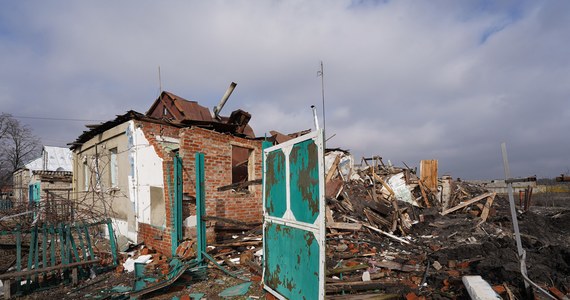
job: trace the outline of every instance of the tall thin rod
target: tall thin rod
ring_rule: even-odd
[[[159,95],[162,91],[162,84],[161,75],[160,64],[158,67],[158,72],[159,88]]]
[[[326,129],[326,121],[325,110],[325,106],[324,79],[324,70],[323,63],[321,60],[320,65],[321,86],[322,90],[322,98],[323,116],[323,131],[327,130]]]
[[[516,211],[513,194],[512,182],[509,182],[511,175],[509,167],[506,147],[506,143],[502,142],[501,146],[503,161],[505,176],[505,180],[507,183],[507,188],[509,200],[511,216],[512,221],[513,225],[519,260],[526,256],[525,255],[522,245],[517,216]],[[521,267],[521,272],[523,273],[523,277],[527,275],[526,267],[524,268]],[[525,280],[525,286],[528,290],[529,286],[528,283]]]

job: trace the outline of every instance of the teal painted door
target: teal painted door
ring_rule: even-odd
[[[29,186],[29,202],[39,202],[40,200],[40,184],[38,181],[37,183],[31,184]]]
[[[171,243],[171,247],[172,255],[176,255],[176,250],[180,242],[183,238],[183,219],[183,213],[182,211],[183,207],[182,203],[183,197],[183,164],[182,159],[177,153],[173,159],[174,168],[173,169],[173,185],[174,192],[173,203],[171,203],[172,212]]]
[[[264,288],[277,297],[283,299],[324,299],[325,252],[324,189],[324,155],[322,131],[317,131],[264,150],[263,194],[264,230],[264,263],[263,278]]]

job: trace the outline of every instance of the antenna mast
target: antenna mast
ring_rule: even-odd
[[[322,112],[323,118],[323,130],[327,129],[326,128],[325,106],[325,102],[324,85],[324,72],[323,63],[321,60],[320,65],[320,71],[316,72],[319,74],[317,75],[321,77],[322,99],[322,100],[323,114]]]
[[[160,64],[158,67],[158,72],[159,88],[159,95],[162,91],[162,87],[161,74]]]

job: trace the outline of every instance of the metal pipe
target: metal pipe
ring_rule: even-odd
[[[514,201],[512,184],[510,181],[507,185],[508,196],[509,200],[511,216],[514,232],[517,247],[517,251],[519,259],[521,259],[521,272],[524,278],[527,274],[526,265],[523,260],[524,255],[524,251],[522,247],[522,244],[519,229],[517,216]],[[502,143],[501,146],[503,161],[505,176],[505,181],[508,182],[511,178],[510,170],[508,162],[507,152],[506,147],[506,143]],[[529,284],[525,280],[525,286],[528,290]]]
[[[311,108],[313,113],[314,123],[316,131],[318,131],[320,129],[318,119],[316,108],[314,105],[311,105]]]
[[[222,109],[230,96],[235,88],[237,84],[234,82],[232,82],[226,91],[224,95],[221,99],[218,105],[213,108],[213,113],[215,118],[217,119],[221,118],[219,116],[219,113]]]
[[[520,263],[521,273],[525,282],[525,285],[530,284],[540,292],[544,295],[551,299],[558,299],[550,294],[550,293],[543,289],[531,280],[526,274],[526,261],[525,263],[526,256],[526,252],[524,252],[522,257],[520,259]]]
[[[510,171],[508,163],[507,153],[506,148],[506,143],[502,143],[501,146],[504,166],[505,176],[505,181],[509,183],[507,185],[511,215],[517,246],[517,251],[519,256],[520,270],[523,277],[526,289],[529,290],[530,285],[531,285],[546,296],[552,299],[557,299],[546,291],[536,284],[529,278],[527,274],[526,260],[526,253],[522,246],[522,245],[516,212],[513,194],[512,182],[517,182],[510,178]]]

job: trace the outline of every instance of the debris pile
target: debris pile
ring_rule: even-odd
[[[405,236],[411,232],[412,225],[422,220],[423,216],[423,209],[437,210],[444,215],[468,206],[472,215],[481,216],[483,222],[488,216],[495,194],[489,193],[481,187],[467,183],[454,181],[448,176],[444,176],[438,184],[437,173],[432,176],[425,176],[421,179],[416,175],[416,171],[408,167],[402,168],[384,164],[381,157],[363,158],[361,167],[355,167],[349,154],[341,151],[331,151],[326,156],[327,165],[326,178],[326,193],[328,207],[331,211],[327,214],[327,223],[331,229],[348,229],[362,226],[372,226],[383,231]],[[361,224],[355,225],[339,224],[336,220],[343,220]],[[486,198],[488,203],[469,206]]]
[[[534,296],[526,294],[512,229],[508,203],[505,199],[479,186],[445,176],[437,177],[437,161],[422,161],[420,172],[408,166],[397,167],[377,156],[362,159],[360,165],[356,165],[350,153],[336,148],[325,155],[326,212],[326,263],[325,288],[328,299],[465,299],[471,290],[465,286],[472,280],[487,282],[495,293],[505,299],[525,299]],[[169,258],[142,245],[135,245],[122,253],[114,272],[96,272],[80,286],[62,286],[35,293],[29,297],[91,298],[95,299],[139,297],[162,299],[187,299],[244,297],[265,299],[262,283],[263,244],[261,223],[251,223],[215,216],[204,216],[201,221],[214,223],[217,230],[216,241],[208,244],[206,251],[198,253],[196,240],[187,240],[178,246],[175,257]],[[570,293],[570,208],[544,208],[531,206],[528,210],[517,212],[529,277],[557,299],[566,299]],[[0,240],[2,251],[15,252],[16,244]],[[15,265],[16,255],[6,256],[6,268],[0,263],[0,271]],[[93,256],[110,259],[109,251],[95,248]],[[48,214],[28,214],[26,224],[33,225],[32,215],[39,220]],[[1,226],[14,227],[17,221],[16,217],[2,221]],[[42,242],[36,244],[36,254],[45,254]],[[24,254],[20,261],[34,261]],[[70,234],[70,241],[81,239]],[[21,247],[29,247],[34,243],[23,243]],[[206,257],[198,260],[199,253]]]
[[[461,278],[465,275],[481,275],[492,284],[495,292],[508,299],[525,297],[524,287],[508,212],[508,201],[476,185],[454,180],[448,176],[438,177],[422,164],[422,169],[426,174],[418,175],[415,170],[407,166],[403,168],[384,163],[380,157],[363,158],[361,166],[355,166],[350,154],[339,150],[328,152],[325,159],[327,202],[326,212],[327,236],[327,276],[326,293],[334,300],[336,296],[345,300],[350,294],[367,293],[398,296],[405,295],[408,299],[425,298],[458,298],[469,297]],[[570,244],[567,227],[560,227],[558,223],[567,224],[570,220],[570,211],[562,210],[556,219],[540,216],[530,211],[521,214],[521,230],[543,228],[541,234],[523,235],[530,278],[541,283],[546,290],[570,294]]]

